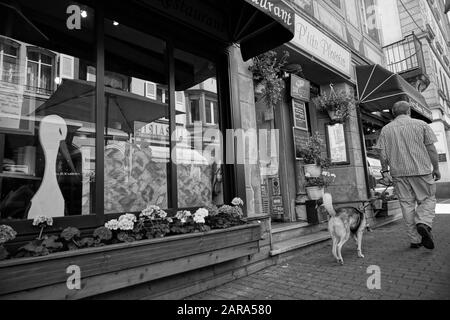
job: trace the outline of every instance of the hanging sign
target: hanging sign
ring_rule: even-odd
[[[310,82],[295,75],[291,74],[291,97],[307,102],[310,100]]]

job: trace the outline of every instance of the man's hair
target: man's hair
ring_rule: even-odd
[[[393,115],[396,117],[400,115],[406,115],[410,114],[411,107],[410,106],[409,102],[403,101],[399,101],[394,104],[392,110]]]

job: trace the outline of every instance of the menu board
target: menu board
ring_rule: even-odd
[[[303,130],[308,131],[308,124],[307,120],[306,107],[305,103],[300,101],[292,100],[293,116],[294,122],[294,126],[295,128]]]
[[[330,157],[332,163],[337,164],[342,163],[348,163],[348,157],[346,145],[345,133],[344,128],[344,124],[339,123],[332,125],[327,125],[327,133],[329,157]]]
[[[306,147],[307,143],[309,139],[309,133],[306,131],[298,129],[294,127],[293,130],[293,135],[295,155],[297,160],[302,160],[302,159],[299,155],[299,150]]]
[[[304,101],[308,102],[310,99],[310,82],[293,74],[291,74],[291,97]]]

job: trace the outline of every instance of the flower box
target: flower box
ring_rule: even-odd
[[[202,233],[194,233],[157,239],[145,240],[57,253],[39,257],[14,259],[0,262],[0,299],[39,299],[43,297],[47,299],[80,299],[162,278],[250,255],[258,252],[261,235],[260,224],[249,224],[221,230],[214,230]],[[67,268],[74,265],[79,266],[81,273],[81,289],[68,289],[66,282],[72,273],[67,273]]]

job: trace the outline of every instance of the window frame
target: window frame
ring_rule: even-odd
[[[0,81],[4,81],[3,78],[3,70],[4,58],[5,54],[6,56],[15,58],[17,68],[19,69],[18,72],[20,72],[20,66],[18,62],[19,62],[20,56],[20,52],[21,44],[17,42],[7,38],[4,38],[2,35],[0,38]],[[18,56],[14,57],[8,54],[4,53],[4,46],[5,44],[9,45],[13,47],[17,50],[17,55]],[[19,84],[20,80],[21,79],[17,79],[17,83],[13,82],[11,83],[18,84]]]
[[[55,86],[53,79],[55,78],[56,70],[56,53],[44,48],[40,48],[35,46],[26,46],[25,71],[26,69],[25,76],[26,74],[25,81],[25,85],[28,91],[34,91],[38,93],[43,93],[47,94],[48,92],[52,92]],[[30,62],[38,65],[37,86],[31,85],[28,82],[28,66]],[[41,78],[42,66],[51,67],[51,75],[50,88],[46,88],[41,86]],[[30,60],[28,57],[29,52],[36,52],[39,56],[39,61]],[[51,58],[51,64],[43,63],[42,60],[42,54]]]

